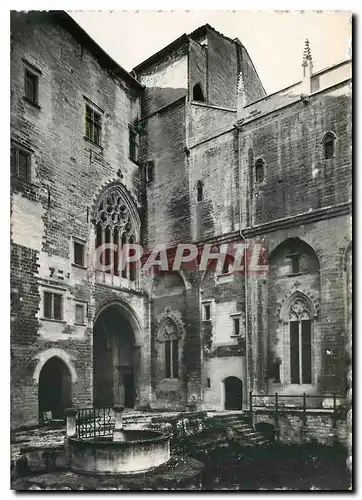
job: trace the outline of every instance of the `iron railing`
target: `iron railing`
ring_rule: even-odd
[[[114,426],[114,416],[112,408],[83,408],[77,409],[76,424],[76,430],[78,438],[83,439],[87,438],[104,437],[112,435]]]
[[[249,414],[252,425],[255,417],[253,415],[256,410],[268,409],[274,412],[276,424],[280,413],[284,413],[290,411],[302,411],[305,419],[307,411],[314,410],[329,410],[332,414],[333,425],[336,425],[337,414],[339,410],[347,401],[347,397],[335,394],[309,395],[305,393],[297,395],[289,395],[277,393],[271,394],[254,394],[250,390],[249,397]],[[329,404],[322,403],[329,399]]]

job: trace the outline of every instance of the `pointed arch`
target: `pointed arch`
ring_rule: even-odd
[[[313,247],[303,240],[297,237],[292,237],[283,241],[273,248],[269,254],[268,260],[270,267],[270,272],[272,276],[274,272],[278,271],[277,268],[281,264],[290,266],[290,271],[287,270],[282,272],[290,275],[302,273],[311,273],[318,272],[320,268],[320,263],[319,258]]]
[[[319,311],[319,304],[314,296],[303,290],[295,290],[287,294],[279,306],[278,311],[278,320],[284,323],[290,321],[293,307],[298,301],[298,300],[305,304],[304,310],[309,313],[309,319],[317,318]],[[302,312],[297,314],[298,318],[303,311]]]
[[[205,100],[201,85],[200,83],[196,83],[193,87],[193,97],[192,95],[193,101],[204,102]]]
[[[52,348],[36,354],[33,358],[33,360],[36,364],[33,374],[33,379],[35,383],[38,383],[40,374],[41,371],[46,362],[52,358],[56,357],[60,359],[64,363],[68,369],[71,377],[72,383],[77,383],[77,373],[71,357],[67,352],[62,349],[56,348]]]
[[[103,190],[94,204],[92,212],[92,221],[97,225],[116,227],[121,227],[124,232],[129,235],[133,234],[138,242],[139,241],[140,225],[140,217],[136,205],[127,189],[124,185],[117,181],[109,185]]]

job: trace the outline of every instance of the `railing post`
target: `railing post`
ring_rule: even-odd
[[[249,399],[250,417],[250,423],[253,428],[254,425],[253,410],[252,395],[253,397],[252,390],[250,390],[249,395]]]
[[[336,395],[334,392],[333,397],[333,427],[335,430],[336,426]]]
[[[120,442],[125,441],[125,437],[123,429],[123,422],[122,415],[124,410],[124,406],[114,406],[113,411],[114,409],[114,416],[115,422],[113,434],[113,441],[117,441]]]
[[[77,432],[76,426],[76,422],[77,410],[74,408],[69,408],[68,410],[67,408],[65,412],[66,416],[66,434],[67,438],[75,436]]]
[[[306,425],[306,393],[303,393],[303,424]]]
[[[279,423],[278,406],[278,393],[275,393],[275,419],[276,435],[279,436]]]

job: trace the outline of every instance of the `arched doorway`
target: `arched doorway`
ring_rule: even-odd
[[[242,381],[238,378],[233,376],[229,376],[224,380],[225,396],[225,410],[242,410]]]
[[[111,407],[115,405],[121,405],[127,408],[133,408],[135,404],[135,338],[133,329],[130,322],[120,307],[116,305],[111,305],[101,312],[96,321],[94,328],[93,357],[94,392],[94,407]]]
[[[51,412],[52,419],[59,419],[64,418],[66,408],[72,407],[71,382],[71,376],[68,368],[64,362],[58,357],[55,356],[49,359],[42,368],[39,377],[38,393],[39,407],[39,416],[41,422],[43,419],[44,413]]]

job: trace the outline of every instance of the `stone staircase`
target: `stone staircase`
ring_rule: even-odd
[[[260,433],[254,430],[252,426],[248,422],[246,416],[241,413],[236,414],[230,413],[219,415],[215,415],[214,419],[220,427],[224,427],[228,438],[235,441],[244,446],[252,447],[261,446],[265,446],[269,444],[269,441]]]

